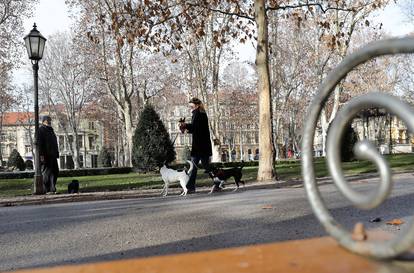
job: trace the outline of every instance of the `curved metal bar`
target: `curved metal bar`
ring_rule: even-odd
[[[380,187],[374,195],[367,195],[354,191],[345,180],[341,168],[340,149],[340,145],[339,141],[342,137],[346,126],[350,123],[357,113],[364,109],[375,107],[384,108],[395,115],[399,117],[406,123],[409,130],[413,132],[414,124],[414,111],[410,106],[403,102],[392,96],[381,93],[371,93],[369,94],[355,98],[348,102],[338,113],[330,128],[327,143],[327,156],[329,169],[334,181],[343,195],[358,207],[365,209],[370,209],[376,207],[383,202],[390,193],[392,184],[391,173],[386,160],[381,156],[374,145],[367,140],[358,142],[355,148],[356,155],[361,159],[365,159],[373,161],[379,170],[381,179]]]
[[[334,219],[325,206],[317,186],[313,164],[313,143],[315,131],[320,114],[329,96],[333,91],[336,85],[355,67],[375,57],[386,55],[402,53],[414,53],[414,38],[401,38],[380,41],[372,43],[345,58],[327,77],[321,85],[307,113],[302,146],[303,153],[302,162],[302,173],[305,183],[305,188],[314,213],[330,235],[337,239],[342,246],[356,253],[376,258],[393,258],[409,250],[414,244],[414,220],[396,236],[390,240],[382,243],[374,241],[354,241],[350,232],[346,230]],[[351,189],[344,179],[340,166],[339,146],[338,142],[342,135],[346,124],[351,121],[353,116],[361,109],[375,107],[384,107],[405,121],[410,131],[414,133],[414,112],[409,106],[395,98],[388,95],[375,93],[351,100],[348,105],[343,107],[335,119],[329,132],[328,141],[328,165],[332,176],[341,193],[355,205],[366,209],[378,206],[388,195],[392,186],[391,173],[386,162],[369,142],[361,142],[355,147],[357,156],[371,160],[375,163],[379,170],[381,178],[379,189],[369,196],[364,196]]]

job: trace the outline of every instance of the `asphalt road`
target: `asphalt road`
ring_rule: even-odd
[[[171,196],[164,198],[146,198],[127,200],[105,201],[0,208],[0,271],[68,264],[82,263],[196,251],[307,238],[326,235],[323,229],[311,212],[303,187],[296,187],[238,191],[234,193],[220,193],[213,195],[197,194],[186,197]],[[391,197],[380,207],[370,211],[362,211],[354,208],[342,197],[331,183],[326,183],[320,187],[327,204],[335,218],[350,229],[358,220],[370,228],[380,229],[395,233],[409,225],[407,221],[412,219],[414,199],[413,174],[398,175]],[[363,193],[374,189],[375,183],[371,179],[351,183],[354,187]],[[403,219],[406,223],[400,226],[389,226],[384,222],[395,218]],[[375,217],[381,217],[382,221],[377,223],[368,222]]]

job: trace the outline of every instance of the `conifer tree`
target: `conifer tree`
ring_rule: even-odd
[[[146,105],[146,106],[141,114],[133,139],[133,165],[139,169],[146,171],[156,170],[158,166],[161,167],[164,163],[168,163],[174,160],[176,155],[174,148],[169,135],[164,125],[159,116],[151,105]]]
[[[341,159],[343,162],[347,162],[351,161],[356,158],[355,157],[353,150],[354,147],[358,140],[358,136],[350,124],[348,126],[342,139],[341,146]]]
[[[21,171],[25,170],[25,163],[23,159],[19,153],[16,149],[13,149],[8,160],[8,164],[7,162],[8,167],[14,167],[20,170]]]
[[[34,169],[33,162],[32,160],[26,160],[25,162],[25,166],[27,170],[32,170]]]

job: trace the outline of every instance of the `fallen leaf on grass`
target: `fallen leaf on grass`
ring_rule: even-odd
[[[386,224],[389,225],[396,225],[396,226],[404,224],[404,221],[400,219],[394,219],[390,221],[387,221]]]
[[[262,209],[272,209],[273,208],[272,205],[266,205],[262,206]]]

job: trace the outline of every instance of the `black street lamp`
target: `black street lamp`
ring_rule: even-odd
[[[38,63],[42,58],[46,40],[40,33],[37,29],[35,23],[33,28],[28,35],[25,36],[24,39],[29,58],[32,63],[34,79],[34,102],[35,124],[35,137],[34,142],[35,156],[34,160],[35,164],[34,189],[33,190],[34,194],[44,194],[45,192],[42,176],[40,168],[40,161],[38,143],[39,119],[38,94],[38,70],[39,68]]]

